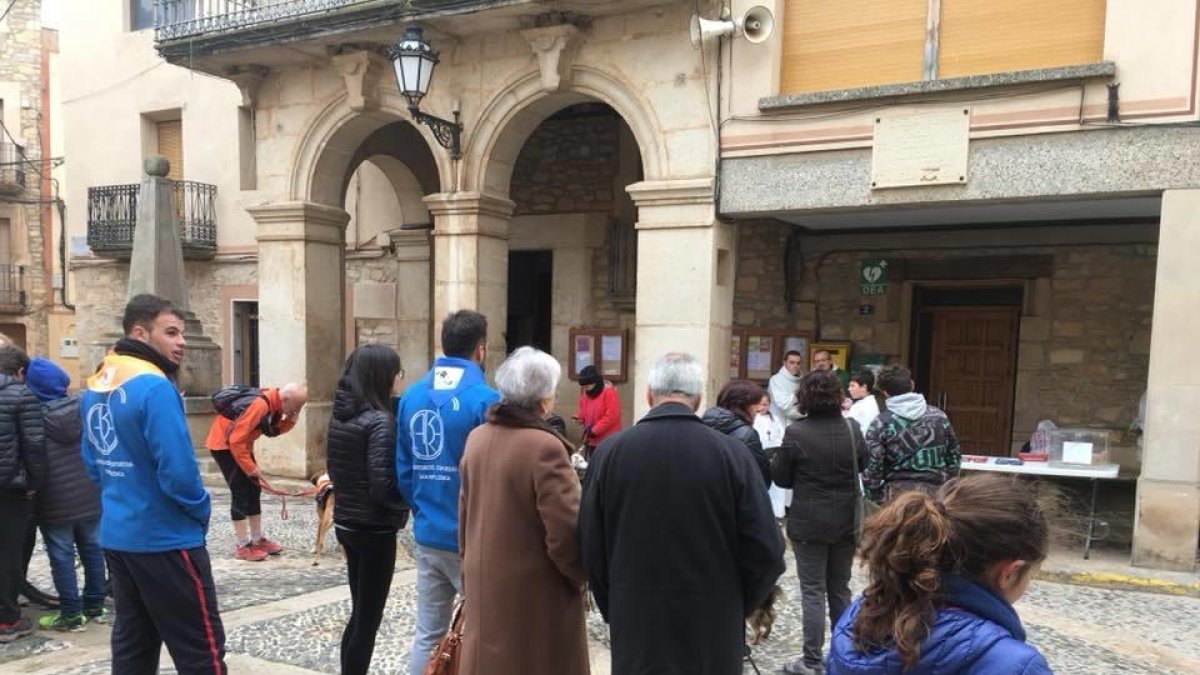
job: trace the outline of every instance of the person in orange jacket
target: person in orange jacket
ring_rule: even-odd
[[[573,418],[583,426],[583,455],[585,460],[589,458],[595,447],[606,438],[621,430],[621,406],[618,394],[612,383],[603,379],[595,367],[589,365],[580,370],[577,380],[581,388],[578,405],[578,414]]]
[[[236,538],[235,555],[239,560],[260,561],[282,552],[282,546],[264,536],[261,521],[261,489],[265,481],[254,457],[254,442],[263,434],[267,424],[280,435],[292,429],[307,398],[306,388],[301,384],[289,383],[280,388],[263,388],[261,397],[250,404],[234,421],[218,414],[206,439],[206,445],[222,472],[231,492],[231,517]]]

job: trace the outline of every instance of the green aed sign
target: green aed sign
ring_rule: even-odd
[[[861,261],[859,282],[862,296],[877,296],[886,294],[888,278],[888,264],[886,260],[875,259]]]

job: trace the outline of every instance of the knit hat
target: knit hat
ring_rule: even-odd
[[[25,384],[42,402],[48,402],[66,397],[70,379],[67,373],[51,361],[40,357],[34,357],[26,368]]]
[[[591,365],[589,365],[580,370],[577,379],[578,383],[582,386],[587,386],[595,384],[601,381],[601,378],[596,368]]]

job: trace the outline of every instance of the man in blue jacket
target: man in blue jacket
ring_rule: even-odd
[[[124,310],[123,325],[125,335],[87,383],[81,406],[84,425],[82,455],[88,474],[100,485],[102,506],[99,541],[105,552],[113,588],[116,617],[111,639],[113,673],[132,675],[157,674],[161,646],[165,642],[179,675],[225,675],[224,637],[205,539],[211,511],[210,497],[202,485],[186,422],[182,400],[172,380],[185,352],[183,316],[168,300],[144,293],[131,299]]]
[[[404,392],[397,415],[397,471],[399,491],[413,511],[413,532],[416,543],[418,614],[410,658],[410,675],[421,675],[437,641],[447,632],[455,593],[461,591],[461,571],[458,547],[458,504],[460,487],[459,466],[468,434],[486,420],[487,410],[500,399],[497,392],[486,385],[482,365],[486,356],[487,320],[481,313],[461,309],[444,319],[441,336],[444,356],[437,359],[430,372]]]

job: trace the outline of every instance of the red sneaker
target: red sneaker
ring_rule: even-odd
[[[255,542],[250,545],[266,555],[278,555],[284,549],[281,545],[264,537]]]
[[[235,557],[240,560],[256,562],[265,560],[268,554],[264,551],[258,548],[255,544],[251,543],[244,546],[238,546],[235,553]]]

